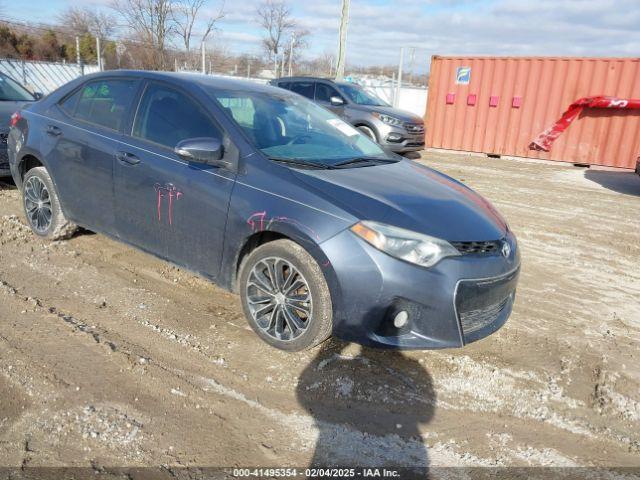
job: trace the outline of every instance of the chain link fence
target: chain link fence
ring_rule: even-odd
[[[54,62],[35,61],[0,58],[0,72],[7,75],[27,87],[30,91],[47,94],[74,79],[85,74],[93,73],[99,71],[98,65],[82,65]]]

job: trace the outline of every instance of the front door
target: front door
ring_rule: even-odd
[[[344,101],[343,97],[333,86],[319,81],[316,85],[315,94],[315,99],[318,104],[330,110],[337,115],[344,118],[344,103],[340,105],[334,105],[331,101],[332,98],[338,98]]]
[[[200,137],[224,136],[218,125],[196,99],[179,89],[164,83],[149,81],[141,98],[133,125],[132,134],[116,154],[115,171],[115,197],[118,231],[121,238],[141,248],[192,270],[211,277],[217,276],[220,265],[228,207],[235,174],[221,168],[191,164],[178,156],[173,149],[182,140]]]

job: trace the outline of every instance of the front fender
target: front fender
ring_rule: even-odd
[[[327,281],[334,303],[342,300],[333,266],[321,248],[321,243],[349,227],[352,222],[316,208],[281,196],[258,190],[242,184],[235,185],[228,214],[221,272],[218,283],[229,290],[235,290],[237,268],[241,254],[245,251],[245,247],[262,234],[274,234],[278,237],[285,237],[301,245],[315,260],[321,268]]]

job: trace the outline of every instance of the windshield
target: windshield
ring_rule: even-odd
[[[350,160],[364,158],[386,160],[392,159],[379,146],[353,127],[325,109],[302,97],[283,90],[263,91],[243,91],[210,89],[209,94],[213,96],[232,117],[246,133],[256,147],[269,157],[278,160],[297,160],[326,166],[330,166]]]
[[[0,101],[34,101],[34,97],[23,87],[8,77],[0,75]]]
[[[372,94],[366,91],[358,85],[352,84],[340,84],[339,87],[342,92],[354,103],[359,105],[382,106],[389,106],[389,104]]]

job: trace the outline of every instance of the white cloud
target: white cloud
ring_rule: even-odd
[[[639,55],[640,46],[640,0],[352,0],[348,42],[347,62],[353,64],[397,64],[400,46],[413,46],[421,48],[416,52],[415,64],[426,68],[432,54],[540,55],[617,56]],[[311,31],[309,55],[336,51],[341,0],[288,0],[294,15],[303,27]],[[225,5],[226,15],[220,22],[216,38],[235,53],[259,53],[262,34],[255,18],[255,11],[260,0],[227,1]],[[48,8],[41,11],[54,13],[72,2],[61,0],[46,0]],[[212,14],[218,10],[221,0],[208,0],[207,7]],[[25,18],[30,15],[24,7],[18,5],[15,13]],[[103,5],[110,0],[84,0]]]

